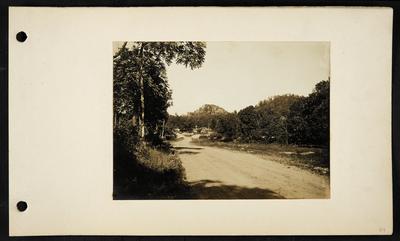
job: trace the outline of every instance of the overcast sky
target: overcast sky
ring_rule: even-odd
[[[330,70],[329,51],[329,42],[207,42],[205,61],[200,69],[192,70],[180,65],[173,64],[167,68],[168,80],[173,93],[172,97],[173,105],[167,110],[171,114],[184,114],[195,110],[205,104],[215,104],[229,111],[239,110],[247,106],[256,104],[260,101],[275,95],[291,93],[301,95],[309,95],[317,82],[328,79]]]
[[[309,95],[317,82],[328,79],[330,70],[329,63],[329,42],[207,42],[206,56],[204,64],[200,69],[192,70],[173,64],[167,70],[170,86],[173,92],[172,96],[173,104],[167,111],[171,114],[182,114],[193,111],[205,104],[215,104],[229,111],[239,110],[247,106],[256,104],[260,101],[274,95],[290,93],[301,95]]]

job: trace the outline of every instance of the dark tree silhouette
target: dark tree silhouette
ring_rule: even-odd
[[[114,57],[114,125],[118,125],[122,116],[132,118],[133,123],[138,126],[140,139],[145,138],[145,127],[147,127],[149,133],[153,132],[158,128],[159,122],[164,122],[168,115],[166,111],[170,104],[171,94],[168,84],[166,72],[166,66],[172,63],[181,64],[192,69],[199,68],[204,61],[206,44],[202,42],[134,42],[129,48],[125,42]]]

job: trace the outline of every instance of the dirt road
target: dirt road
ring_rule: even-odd
[[[306,198],[304,199],[317,198],[329,198],[329,178],[293,166],[289,166],[260,157],[256,155],[238,151],[234,151],[220,148],[194,145],[191,141],[191,137],[185,137],[181,140],[173,143],[174,146],[179,155],[186,170],[187,180],[190,184],[196,197],[207,199],[258,199],[263,198],[278,199],[282,198],[291,199]]]

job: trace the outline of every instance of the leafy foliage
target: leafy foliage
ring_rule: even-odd
[[[184,180],[184,175],[183,169],[177,157],[171,157],[168,144],[164,140],[161,135],[164,125],[168,118],[167,108],[171,105],[171,90],[168,84],[166,68],[172,63],[181,64],[192,69],[200,68],[205,58],[205,43],[201,42],[137,42],[129,43],[125,42],[113,58],[113,115],[114,137],[114,174],[115,194],[121,194],[129,189],[130,193],[135,192],[135,188],[146,185],[147,187],[154,186],[145,190],[159,190],[154,192],[162,193],[162,187]],[[145,139],[149,144],[143,147],[139,133],[140,127],[139,120],[144,123],[146,131]],[[160,150],[153,150],[155,146]],[[163,180],[170,180],[166,184]],[[144,113],[144,121],[142,117]]]
[[[238,117],[240,121],[240,133],[242,138],[246,141],[250,141],[254,140],[257,134],[257,130],[259,127],[259,117],[254,106],[248,106],[238,112]]]
[[[220,107],[215,105],[209,104],[205,104],[197,110],[193,112],[188,113],[187,115],[170,115],[169,120],[167,126],[171,129],[177,128],[183,131],[191,131],[197,127],[202,127],[215,128],[218,120],[228,113],[227,111]]]
[[[238,117],[237,113],[229,113],[219,117],[214,128],[216,132],[222,135],[225,137],[225,141],[228,140],[232,140],[241,135],[239,134],[240,128],[240,120]]]
[[[289,133],[291,133],[290,138],[292,143],[300,144],[329,145],[329,126],[330,122],[329,107],[329,81],[320,81],[315,87],[314,91],[306,98],[302,98],[291,107],[288,122]]]
[[[171,91],[169,87],[166,72],[166,66],[173,63],[182,64],[193,69],[201,67],[205,57],[205,43],[201,42],[135,42],[130,49],[125,43],[114,58],[114,126],[121,125],[122,121],[134,118],[138,118],[140,111],[140,86],[139,79],[141,76],[144,80],[144,113],[146,129],[149,136],[155,136],[154,134],[159,132],[159,127],[163,121],[168,118],[167,108],[171,105]],[[133,120],[133,124],[137,125],[137,121]]]
[[[242,142],[275,143],[286,144],[309,145],[327,146],[329,143],[329,81],[322,81],[317,83],[312,93],[307,97],[290,94],[274,96],[265,100],[261,101],[255,106],[249,106],[241,110],[237,113],[223,113],[219,115],[204,114],[199,117],[193,118],[194,114],[183,116],[170,116],[170,121],[168,124],[170,128],[179,128],[184,131],[190,131],[196,127],[208,127],[214,130],[213,138],[224,140],[234,140]]]

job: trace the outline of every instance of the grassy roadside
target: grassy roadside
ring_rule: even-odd
[[[248,143],[223,142],[219,141],[213,141],[205,138],[203,139],[193,138],[192,142],[199,145],[216,147],[228,149],[230,150],[241,151],[259,155],[266,159],[308,170],[321,175],[329,175],[329,150],[322,148],[302,147],[291,145],[270,144]]]
[[[146,146],[142,146],[132,153],[119,153],[114,159],[114,189],[113,198],[118,200],[131,199],[173,199],[178,198],[184,195],[188,192],[187,188],[185,170],[179,157],[171,152],[165,150],[161,150]]]

